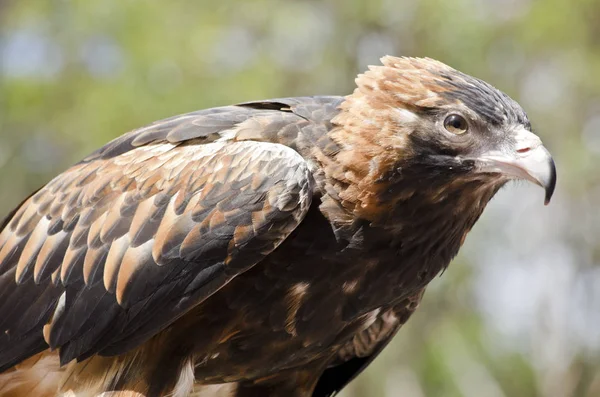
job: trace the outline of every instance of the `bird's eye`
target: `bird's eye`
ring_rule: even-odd
[[[448,115],[444,121],[444,127],[450,132],[454,134],[459,135],[464,134],[468,129],[468,125],[466,120],[463,116],[456,114]]]

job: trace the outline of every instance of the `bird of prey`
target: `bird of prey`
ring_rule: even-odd
[[[202,110],[162,120],[123,135],[71,167],[22,202],[0,225],[0,397],[121,396],[329,397],[339,392],[377,356],[417,307],[429,282],[448,266],[491,197],[510,179],[524,179],[544,187],[546,204],[553,194],[556,178],[555,165],[518,103],[488,84],[432,59],[387,57],[356,78],[356,90],[346,97],[325,96],[275,99]]]

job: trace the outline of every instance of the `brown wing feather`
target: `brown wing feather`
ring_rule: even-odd
[[[43,324],[49,322],[46,341],[52,348],[61,348],[62,362],[100,352],[116,353],[142,341],[164,327],[273,250],[299,224],[311,202],[311,179],[306,163],[296,152],[282,145],[247,141],[243,142],[216,142],[200,145],[189,143],[172,144],[166,142],[149,144],[109,158],[96,156],[69,169],[22,204],[0,235],[0,288],[3,292],[0,307],[0,367],[19,359],[33,345],[38,346]],[[187,133],[182,128],[175,136]]]

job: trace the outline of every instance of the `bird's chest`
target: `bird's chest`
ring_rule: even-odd
[[[341,241],[328,221],[312,210],[304,221],[285,242],[263,261],[245,273],[237,277],[202,305],[202,313],[197,313],[198,325],[211,336],[198,338],[204,343],[198,350],[211,352],[205,356],[206,362],[198,367],[198,376],[211,378],[211,374],[219,368],[236,368],[232,373],[238,376],[248,371],[260,371],[263,363],[280,368],[290,367],[332,355],[346,340],[376,321],[378,314],[395,303],[421,290],[435,275],[426,273],[416,258],[396,247],[389,238],[378,234],[375,230],[356,230],[356,237]],[[219,380],[226,380],[219,371]]]
[[[268,280],[267,284],[284,301],[298,309],[296,315],[298,326],[319,328],[333,320],[343,324],[350,323],[377,308],[390,306],[422,289],[449,261],[438,255],[427,255],[428,247],[406,248],[400,238],[385,230],[372,227],[365,222],[343,232],[337,230],[319,214],[311,212],[298,229],[269,257],[253,270],[252,276],[261,281]],[[344,232],[344,238],[339,237]]]

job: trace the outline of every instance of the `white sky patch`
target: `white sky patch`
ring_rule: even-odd
[[[569,83],[567,80],[568,72],[557,62],[542,61],[537,64],[527,72],[521,84],[520,97],[524,108],[542,112],[548,112],[554,109],[560,108],[560,103],[566,99],[571,97]]]
[[[123,70],[125,61],[123,52],[118,42],[113,38],[107,35],[98,35],[87,38],[81,45],[79,56],[80,60],[85,66],[88,72],[93,76],[99,78],[105,78],[116,77]]]
[[[600,154],[600,110],[599,113],[591,116],[586,120],[583,129],[582,136],[585,143],[585,147],[589,150],[597,154]]]
[[[323,50],[332,36],[335,23],[333,16],[328,7],[317,2],[298,2],[291,1],[280,4],[283,5],[273,10],[267,27],[268,31],[267,39],[262,42],[262,48],[266,49],[274,62],[281,67],[297,71],[306,71],[315,68],[321,61]]]
[[[51,36],[38,26],[18,28],[12,31],[8,31],[0,43],[0,73],[9,78],[28,78],[51,79],[58,75],[62,70],[65,62],[63,50],[59,44],[53,40]]]
[[[582,257],[577,247],[565,240],[565,232],[569,232],[572,215],[565,207],[557,206],[549,208],[541,205],[540,188],[524,184],[512,184],[506,189],[502,190],[490,204],[461,252],[473,266],[476,277],[472,284],[475,301],[488,327],[490,348],[498,354],[517,351],[530,357],[536,368],[543,372],[562,371],[561,365],[572,362],[573,357],[577,352],[586,351],[592,357],[600,352],[600,336],[597,331],[600,326],[600,313],[596,310],[600,305],[600,270],[594,266],[593,258]]]
[[[212,54],[208,61],[215,74],[226,72],[236,72],[251,66],[259,52],[257,39],[250,29],[240,26],[231,26],[223,30],[221,34],[217,35],[217,39],[213,47]]]
[[[369,32],[359,38],[356,49],[357,67],[358,70],[365,70],[368,65],[379,65],[382,55],[387,55],[396,53],[395,48],[395,43],[391,36],[380,32]]]

